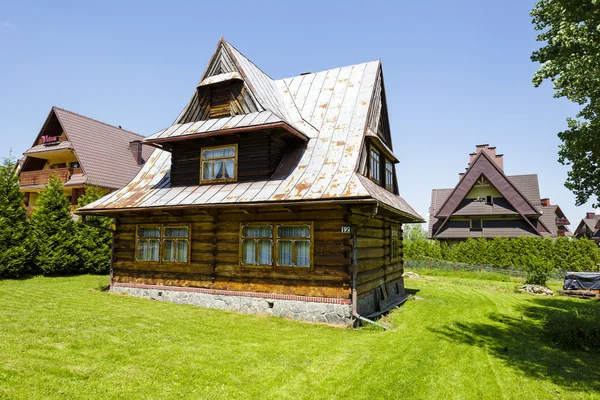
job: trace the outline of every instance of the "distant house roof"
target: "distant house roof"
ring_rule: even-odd
[[[399,196],[388,191],[360,175],[357,171],[368,128],[381,123],[381,114],[371,111],[386,109],[380,60],[277,80],[272,79],[227,42],[221,39],[201,80],[205,83],[210,76],[236,72],[242,78],[244,86],[248,91],[244,105],[252,108],[252,112],[243,115],[199,121],[191,116],[202,112],[197,90],[173,125],[149,137],[145,142],[154,144],[162,139],[232,128],[258,126],[270,123],[283,123],[307,138],[306,148],[299,152],[292,172],[284,176],[274,176],[270,179],[261,181],[180,187],[170,187],[169,178],[171,155],[167,151],[157,150],[141,171],[125,188],[79,210],[83,212],[158,207],[179,207],[203,205],[309,201],[340,199],[374,199],[392,208],[412,222],[423,221],[422,217]]]
[[[433,189],[430,210],[429,237],[448,238],[485,237],[499,236],[508,237],[523,235],[542,236],[556,234],[556,225],[554,208],[543,211],[539,190],[538,177],[534,174],[508,176],[504,174],[502,155],[496,155],[495,148],[487,145],[479,145],[476,152],[470,154],[470,163],[465,173],[460,174],[459,183],[453,189]],[[493,205],[478,199],[466,198],[468,194],[483,175],[503,198],[494,198]],[[481,218],[488,216],[518,216],[522,222],[505,220],[496,227],[492,221],[486,221],[483,231],[470,229],[469,217]],[[449,221],[451,216],[464,218],[464,221]]]
[[[582,219],[579,224],[574,233],[575,235],[579,235],[585,230],[586,230],[593,234],[600,234],[600,214],[588,213],[585,218]]]
[[[69,184],[87,184],[112,189],[118,189],[126,185],[139,171],[141,167],[130,150],[130,142],[145,139],[140,135],[117,127],[58,107],[52,107],[48,117],[38,136],[41,136],[47,123],[53,115],[57,118],[68,140],[53,147],[53,151],[62,147],[73,150],[84,172],[83,176],[73,176]],[[49,149],[37,144],[37,137],[33,147],[25,152],[24,155],[34,157],[38,154]],[[142,149],[142,158],[147,161],[154,149],[145,145]]]

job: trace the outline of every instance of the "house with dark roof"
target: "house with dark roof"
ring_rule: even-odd
[[[451,243],[472,238],[486,238],[503,237],[512,238],[521,236],[544,237],[570,236],[569,222],[558,206],[550,204],[549,198],[541,199],[537,174],[507,176],[504,172],[504,155],[495,153],[497,148],[484,144],[476,146],[476,151],[470,154],[470,160],[465,172],[459,174],[459,181],[454,188],[442,189],[433,189],[430,209],[429,238],[443,240]]]
[[[104,189],[107,193],[122,188],[137,174],[154,149],[148,146],[144,147],[140,144],[144,136],[53,106],[48,116],[30,148],[25,152],[18,169],[20,189],[24,194],[26,206],[30,212],[36,205],[38,194],[49,181],[51,175],[55,175],[62,181],[66,195],[70,198],[73,209],[76,207],[79,196],[84,193],[87,186],[94,186]]]
[[[379,315],[406,300],[402,274],[402,224],[425,221],[399,194],[385,92],[380,60],[282,79],[271,78],[226,41],[221,39],[190,99],[173,124],[142,141],[158,148],[135,178],[123,188],[77,211],[84,217],[95,214],[116,218],[111,290],[158,299],[321,322],[340,323]]]
[[[600,214],[596,214],[593,212],[587,212],[585,217],[580,222],[576,229],[574,234],[576,238],[587,238],[593,240],[600,246]]]

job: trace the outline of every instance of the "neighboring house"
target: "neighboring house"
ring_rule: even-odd
[[[454,243],[469,238],[484,238],[503,237],[512,238],[521,236],[546,237],[571,236],[567,226],[569,222],[558,206],[550,204],[550,199],[540,199],[540,194],[537,174],[507,176],[504,172],[503,154],[496,154],[496,148],[484,144],[476,146],[476,151],[470,154],[470,162],[465,172],[459,174],[459,183],[452,189],[433,189],[430,210],[429,237]]]
[[[96,186],[104,189],[107,193],[123,187],[136,175],[153,150],[150,146],[141,146],[142,136],[102,122],[53,106],[31,148],[26,151],[18,169],[20,189],[24,194],[26,206],[29,212],[36,206],[38,195],[48,182],[51,175],[56,175],[63,182],[65,192],[75,209],[79,196],[83,194],[87,186]]]
[[[593,240],[600,245],[600,214],[597,215],[593,212],[588,212],[585,217],[581,221],[576,229],[574,234],[576,238],[587,238]]]
[[[381,67],[380,60],[277,80],[272,79],[222,38],[189,102],[172,126],[144,139],[144,143],[159,147],[141,171],[126,187],[77,211],[82,215],[99,214],[117,218],[111,290],[160,299],[324,322],[347,323],[358,315],[374,316],[406,300],[402,274],[402,224],[424,221],[399,195]]]

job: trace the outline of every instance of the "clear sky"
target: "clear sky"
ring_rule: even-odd
[[[535,0],[483,1],[479,0],[379,1],[229,1],[225,2],[177,1],[16,1],[0,0],[0,156],[7,156],[10,149],[19,157],[32,144],[53,104],[148,136],[170,125],[189,99],[221,35],[273,78],[280,78],[378,59],[382,60],[395,153],[401,161],[397,169],[401,194],[422,216],[427,217],[432,188],[454,187],[476,144],[488,143],[505,155],[506,174],[538,173],[542,197],[549,197],[553,204],[559,204],[575,228],[590,206],[575,207],[575,196],[563,186],[568,168],[557,162],[559,141],[556,133],[566,128],[566,117],[575,115],[578,107],[562,99],[554,99],[551,84],[535,89],[530,82],[537,65],[530,61],[530,53],[539,47],[529,14]]]

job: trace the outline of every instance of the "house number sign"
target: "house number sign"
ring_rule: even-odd
[[[341,233],[348,234],[352,233],[351,232],[351,227],[349,226],[342,226],[341,229]]]

